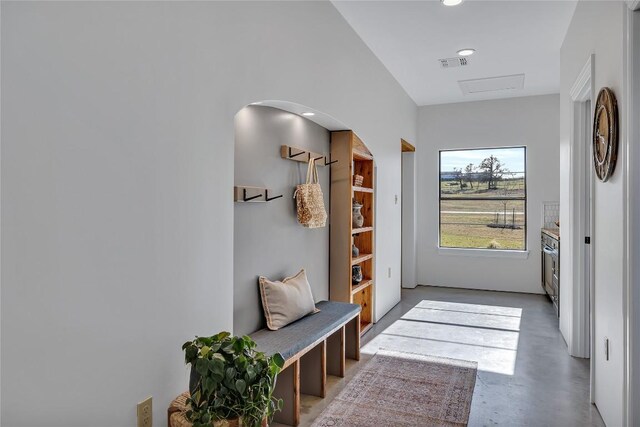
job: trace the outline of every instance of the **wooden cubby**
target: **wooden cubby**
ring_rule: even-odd
[[[338,160],[331,167],[330,242],[330,300],[360,304],[362,308],[361,317],[361,334],[365,333],[373,324],[373,314],[375,275],[375,187],[375,166],[373,156],[364,143],[351,131],[337,131],[331,133],[331,160]],[[362,227],[354,228],[352,224],[352,205],[353,199],[364,206],[360,209],[365,221]],[[352,265],[361,265],[364,279],[358,284],[352,283]],[[353,178],[355,174],[363,176],[362,186],[353,186]],[[359,248],[359,257],[352,257],[352,242]]]

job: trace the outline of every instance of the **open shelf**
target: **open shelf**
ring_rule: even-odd
[[[352,234],[356,234],[373,231],[373,227],[364,227],[360,228],[352,229]]]
[[[356,160],[366,160],[370,161],[374,160],[372,155],[356,149],[353,149],[353,159]]]
[[[362,187],[353,186],[352,189],[355,192],[374,193],[372,188]]]
[[[372,284],[373,283],[372,279],[364,279],[362,282],[355,286],[352,285],[352,289],[351,294],[356,294]]]
[[[373,256],[373,254],[369,254],[371,253],[367,254],[360,254],[358,257],[352,258],[351,264],[354,265],[361,263],[372,258]]]

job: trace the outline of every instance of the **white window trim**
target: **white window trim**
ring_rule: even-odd
[[[527,259],[529,255],[529,250],[513,250],[491,249],[460,248],[459,248],[438,247],[438,254],[448,256],[457,256],[480,257],[502,258],[521,259]]]
[[[493,258],[527,259],[529,255],[529,249],[521,250],[490,249],[478,248],[464,248],[440,247],[441,229],[440,219],[438,222],[438,255],[455,256],[484,257]],[[479,149],[484,149],[519,148],[525,148],[525,181],[527,175],[526,171],[527,165],[527,158],[526,154],[528,149],[527,145],[517,145],[514,146],[480,147],[438,150],[438,157],[437,179],[438,185],[438,202],[440,199],[440,158],[442,151],[459,151]],[[525,192],[525,211],[528,211],[528,194]],[[529,247],[528,242],[528,233],[525,233],[524,239],[525,247]],[[529,217],[527,212],[524,219],[528,224]],[[440,205],[438,205],[438,218],[441,215],[440,210]]]

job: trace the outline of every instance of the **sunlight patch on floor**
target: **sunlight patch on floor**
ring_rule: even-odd
[[[400,351],[473,361],[478,362],[478,369],[491,372],[508,375],[514,374],[522,309],[517,308],[423,300],[361,349],[366,354],[374,354],[380,349]]]

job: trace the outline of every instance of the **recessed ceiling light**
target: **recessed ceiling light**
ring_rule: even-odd
[[[470,48],[466,48],[457,51],[457,54],[461,56],[469,56],[475,53],[475,49]]]
[[[313,116],[316,114],[312,112],[304,112],[303,111],[302,116]]]
[[[463,0],[441,0],[443,5],[448,6],[456,6],[462,3]]]
[[[249,105],[260,105],[264,102],[259,101],[261,102],[254,102]]]

